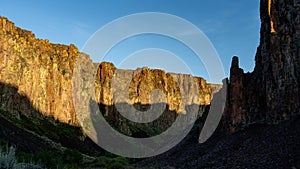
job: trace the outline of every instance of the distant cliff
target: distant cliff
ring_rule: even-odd
[[[117,88],[118,91],[125,91],[129,98],[128,103],[133,104],[137,103],[144,104],[153,104],[150,100],[151,92],[156,89],[161,90],[164,95],[170,110],[174,110],[179,113],[187,113],[181,105],[183,99],[187,105],[197,104],[198,105],[209,105],[212,97],[212,94],[220,89],[222,85],[216,85],[208,84],[203,78],[195,77],[188,75],[182,74],[166,73],[165,71],[157,69],[150,69],[146,67],[133,71],[134,70],[127,70],[117,69],[113,64],[106,62],[100,63],[96,78],[100,80],[96,82],[96,96],[97,102],[106,105],[112,105],[119,101],[116,99],[112,99],[118,97],[111,88]],[[113,79],[113,75],[117,76],[118,78]],[[126,100],[120,97],[121,101]],[[162,97],[156,100],[163,100]],[[114,79],[115,84],[111,84]],[[161,95],[157,97],[163,96]]]
[[[80,53],[78,49],[73,45],[69,46],[51,43],[47,40],[36,39],[33,33],[17,27],[10,21],[4,17],[0,17],[0,82],[16,87],[18,89],[17,93],[26,96],[30,99],[30,104],[43,115],[51,117],[65,123],[76,124],[77,121],[74,109],[72,93],[72,82],[74,67],[79,57],[85,57],[85,62],[83,66],[87,69],[92,69],[95,65],[87,55]],[[152,70],[148,68],[144,68],[137,70],[141,73],[136,74],[130,70],[122,70],[118,69],[111,63],[104,62],[99,65],[95,82],[95,89],[96,101],[100,104],[106,106],[110,106],[115,104],[111,87],[112,79],[115,72],[120,75],[126,80],[130,80],[130,86],[128,90],[130,100],[130,104],[140,103],[141,104],[151,104],[149,98],[152,90],[159,89],[165,94],[167,103],[170,110],[185,113],[186,111],[181,105],[180,99],[186,99],[188,104],[209,105],[212,97],[212,93],[219,90],[222,86],[209,84],[202,78],[196,77],[189,75],[167,73],[162,70]],[[28,116],[36,116],[39,114],[30,108],[25,100],[17,96],[14,92],[4,86],[0,90],[1,106],[17,115],[21,112]],[[196,93],[200,96],[196,98],[191,95],[185,98],[180,93],[180,87],[184,91],[191,93]],[[194,79],[197,85],[192,86],[188,79]],[[120,80],[118,86],[124,88],[123,84]]]
[[[233,57],[230,72],[230,76],[228,88],[227,102],[224,114],[226,126],[231,133],[250,124],[259,122],[268,123],[277,123],[281,121],[290,119],[294,116],[300,114],[300,0],[260,0],[260,14],[261,20],[260,43],[255,58],[255,70],[251,73],[245,73],[239,66],[239,62],[237,57]]]

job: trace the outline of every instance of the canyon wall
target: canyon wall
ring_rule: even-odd
[[[126,91],[129,96],[128,104],[152,104],[149,96],[154,89],[160,89],[165,96],[164,100],[168,105],[170,110],[180,113],[186,113],[185,108],[181,104],[181,99],[185,99],[187,104],[206,105],[210,104],[212,93],[220,90],[220,85],[214,85],[206,83],[204,79],[187,75],[167,73],[161,70],[152,70],[148,68],[142,68],[135,71],[118,69],[111,63],[104,62],[99,65],[92,62],[88,55],[82,53],[73,45],[52,44],[47,40],[42,40],[35,38],[34,34],[30,32],[17,27],[10,21],[4,17],[0,17],[0,82],[5,85],[0,85],[0,99],[1,107],[6,109],[17,115],[21,112],[30,117],[44,116],[51,117],[62,122],[73,124],[77,124],[72,94],[72,80],[75,66],[80,57],[82,57],[82,67],[88,71],[92,70],[96,66],[97,70],[95,84],[95,89],[96,101],[103,106],[111,106],[117,103],[112,99],[119,95],[112,89],[112,79],[116,74],[123,78],[120,80],[115,80],[117,86],[121,91],[126,89],[125,82],[130,82]],[[84,79],[80,84],[91,87],[91,84],[85,84],[84,77],[77,77]],[[15,86],[18,91],[8,91],[12,89],[5,86]],[[20,95],[28,98],[30,103],[27,103]],[[189,95],[182,95],[181,91],[186,91]],[[190,80],[193,80],[195,85],[191,85]],[[32,110],[29,105],[33,106],[36,110]],[[84,93],[76,93],[84,96]],[[111,110],[104,113],[111,113]],[[90,99],[88,95],[86,99]]]
[[[39,112],[46,116],[51,116],[64,122],[73,123],[75,122],[75,117],[72,99],[72,77],[74,64],[79,56],[79,51],[74,45],[66,46],[67,45],[52,44],[47,40],[36,39],[32,32],[24,30],[17,27],[11,22],[5,18],[0,17],[0,81],[4,84],[13,86],[18,88],[17,93],[29,99],[30,103],[25,102],[26,99],[18,98],[18,95],[15,95],[13,91],[7,91],[9,87],[2,86],[0,90],[1,96],[1,104],[11,111],[16,113],[21,112],[29,116],[35,116],[37,115],[36,111],[29,108],[31,103]]]
[[[152,70],[148,68],[141,68],[135,71],[117,69],[113,64],[106,62],[99,64],[92,63],[88,55],[83,54],[73,45],[52,44],[47,40],[36,39],[32,32],[16,27],[10,20],[0,16],[0,108],[8,110],[17,116],[21,112],[30,117],[44,116],[51,117],[62,122],[73,124],[77,124],[72,93],[72,81],[75,65],[80,57],[84,58],[83,67],[88,70],[92,69],[96,66],[97,71],[95,75],[96,79],[94,83],[95,89],[96,102],[103,107],[104,114],[108,115],[116,110],[111,109],[118,99],[124,100],[123,95],[128,95],[126,103],[137,106],[141,110],[147,109],[147,105],[152,104],[150,95],[158,88],[165,96],[157,99],[167,103],[169,110],[179,113],[186,113],[186,109],[182,105],[181,101],[183,100],[190,105],[209,105],[213,94],[220,89],[220,85],[208,84],[204,79],[187,75],[167,73],[161,70]],[[230,132],[234,132],[244,127],[257,122],[266,123],[277,123],[281,121],[290,119],[300,113],[300,4],[300,0],[260,0],[260,16],[261,20],[260,43],[255,58],[255,67],[253,72],[245,73],[239,66],[238,57],[233,57],[230,72],[230,78],[224,81],[228,83],[228,89],[223,121],[225,128]],[[112,80],[116,76],[124,78]],[[197,85],[191,85],[191,79]],[[121,95],[118,91],[126,91]],[[189,93],[182,96],[182,92]],[[10,91],[15,88],[19,91]],[[27,97],[29,101],[22,97]],[[34,110],[29,105],[34,106]],[[12,86],[17,88],[6,87]],[[79,93],[84,96],[84,93]]]
[[[261,20],[260,43],[255,58],[255,67],[253,73],[245,73],[239,66],[239,62],[237,57],[233,57],[230,72],[230,80],[229,78],[227,101],[223,121],[229,132],[234,132],[239,129],[253,123],[261,122],[266,123],[277,123],[281,121],[290,119],[294,116],[300,114],[300,24],[300,0],[260,0],[260,16]]]
[[[96,98],[97,102],[106,105],[112,105],[118,103],[125,102],[132,105],[138,103],[145,105],[164,102],[168,104],[170,110],[180,113],[186,113],[186,111],[182,104],[190,105],[194,104],[199,105],[209,105],[212,97],[212,93],[218,91],[222,85],[217,85],[207,84],[203,78],[195,77],[191,75],[182,74],[166,73],[165,71],[157,69],[149,69],[148,67],[140,68],[136,70],[127,70],[117,69],[112,63],[104,62],[99,65],[96,77],[100,81],[96,81]],[[156,89],[161,91],[161,93],[151,93]],[[151,101],[151,94],[155,94],[154,95]]]

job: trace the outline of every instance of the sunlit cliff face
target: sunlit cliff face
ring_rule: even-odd
[[[274,24],[271,14],[271,12],[272,0],[269,0],[268,3],[268,13],[270,18],[271,32],[272,33],[276,33],[276,30],[274,28]]]

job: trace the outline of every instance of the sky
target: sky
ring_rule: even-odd
[[[198,28],[206,36],[218,55],[222,64],[225,74],[228,78],[232,56],[239,56],[240,60],[240,65],[245,72],[252,71],[254,67],[254,58],[259,41],[259,31],[260,27],[259,10],[259,0],[220,0],[216,1],[206,0],[111,0],[90,0],[92,1],[72,0],[61,1],[55,0],[48,1],[28,0],[24,1],[18,0],[14,0],[10,1],[0,0],[1,4],[0,9],[0,15],[6,17],[13,22],[19,27],[32,31],[38,39],[47,39],[53,43],[68,44],[75,44],[82,51],[86,52],[86,46],[91,39],[104,27],[120,18],[139,13],[150,12],[156,12],[178,17]],[[90,53],[92,60],[96,62],[103,61],[109,61],[114,63],[117,67],[132,69],[145,66],[164,69],[169,72],[184,73],[188,73],[205,78],[208,82],[217,83],[221,82],[220,77],[216,78],[210,77],[211,73],[207,69],[208,66],[202,62],[201,57],[197,59],[197,53],[186,44],[171,37],[157,34],[148,33],[129,37],[120,41],[104,56],[96,56]],[[118,32],[111,31],[106,37],[100,37],[100,41],[105,42],[109,42],[111,37],[115,36]],[[120,27],[116,31],[123,32],[129,31],[133,28],[128,25]],[[162,29],[166,29],[162,23]],[[147,21],[151,24],[153,20]],[[179,25],[178,30],[182,30]],[[211,70],[213,66],[209,65]],[[199,46],[203,45],[199,42]]]

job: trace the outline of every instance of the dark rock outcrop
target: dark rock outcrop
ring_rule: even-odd
[[[261,0],[260,4],[261,24],[261,34],[260,42],[255,59],[256,64],[253,73],[244,73],[243,69],[239,68],[237,57],[233,57],[230,72],[230,76],[228,88],[227,102],[224,114],[224,124],[231,133],[241,128],[250,124],[259,122],[270,123],[277,123],[281,121],[290,119],[294,116],[300,114],[300,24],[300,1],[296,0]]]

